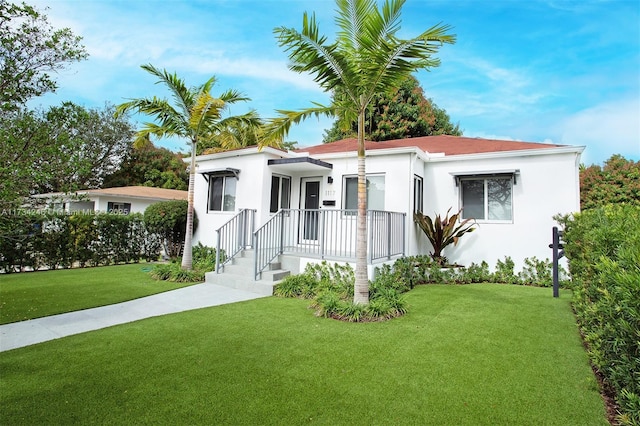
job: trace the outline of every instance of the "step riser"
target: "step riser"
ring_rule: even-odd
[[[285,277],[291,274],[288,270],[283,270],[280,262],[272,262],[267,269],[262,272],[260,279],[256,281],[253,273],[255,262],[253,250],[245,250],[237,256],[228,264],[223,267],[220,274],[214,272],[210,272],[205,275],[206,282],[263,295],[272,295],[274,286]]]
[[[250,292],[262,295],[273,295],[273,287],[274,283],[256,281],[245,278],[247,277],[242,277],[225,274],[216,274],[214,272],[205,274],[205,282],[220,285],[226,287]]]

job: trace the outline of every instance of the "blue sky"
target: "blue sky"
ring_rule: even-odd
[[[454,122],[459,122],[466,136],[587,146],[581,161],[586,164],[601,163],[615,153],[640,161],[640,2],[636,0],[574,0],[570,1],[512,0],[407,0],[403,12],[401,37],[409,38],[440,22],[452,25],[458,43],[444,46],[438,55],[442,66],[416,74],[427,96],[448,112]],[[102,107],[105,103],[118,104],[132,98],[169,95],[139,66],[146,63],[178,73],[190,85],[201,84],[214,74],[219,81],[211,93],[215,95],[232,87],[253,99],[229,111],[235,114],[254,108],[264,118],[274,117],[276,109],[296,109],[310,106],[311,102],[328,102],[329,95],[321,91],[310,76],[293,73],[287,69],[287,56],[277,44],[272,30],[281,25],[300,29],[303,11],[316,12],[322,32],[332,40],[336,30],[333,23],[335,4],[330,0],[156,0],[27,0],[45,12],[55,27],[68,27],[81,37],[91,57],[58,74],[59,91],[31,101],[31,106],[47,106],[70,100],[88,107]],[[305,146],[320,143],[324,132],[333,122],[328,119],[312,119],[292,129],[288,139]],[[186,151],[186,145],[173,139],[157,143],[172,149]]]

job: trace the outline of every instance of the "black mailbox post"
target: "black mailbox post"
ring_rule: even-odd
[[[553,266],[553,297],[559,297],[559,267],[558,260],[564,256],[564,245],[561,239],[564,231],[559,231],[557,227],[553,227],[552,234],[552,244],[549,245],[553,252],[552,256]]]

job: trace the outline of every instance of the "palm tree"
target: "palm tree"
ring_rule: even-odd
[[[440,61],[432,57],[444,43],[455,43],[455,36],[447,34],[450,26],[439,24],[434,26],[412,39],[399,39],[396,34],[400,28],[400,15],[404,0],[386,0],[380,10],[375,0],[336,0],[337,6],[336,25],[338,29],[335,42],[331,43],[320,32],[314,15],[303,14],[302,32],[290,28],[280,27],[274,30],[280,46],[289,53],[290,69],[297,72],[307,72],[315,76],[315,81],[326,91],[340,90],[346,96],[334,97],[331,105],[326,106],[315,103],[313,107],[297,111],[278,111],[280,115],[270,123],[271,134],[282,137],[288,133],[291,125],[312,116],[326,115],[336,117],[343,123],[352,123],[357,120],[358,136],[358,211],[357,216],[356,279],[354,291],[354,303],[368,303],[369,294],[367,268],[365,147],[364,140],[364,125],[365,111],[375,94],[390,92],[412,73],[420,69],[438,66]]]
[[[187,225],[182,262],[182,269],[192,270],[192,244],[194,201],[195,161],[198,142],[214,140],[220,133],[233,126],[260,127],[263,123],[254,111],[241,115],[222,118],[222,114],[230,104],[250,100],[237,91],[229,90],[221,94],[219,98],[213,97],[210,92],[216,81],[215,75],[200,86],[188,88],[183,80],[176,75],[148,64],[140,67],[158,78],[158,83],[164,84],[173,96],[173,104],[166,99],[152,98],[133,99],[118,106],[116,110],[117,116],[132,111],[152,116],[159,123],[145,123],[143,128],[136,133],[136,140],[138,144],[146,142],[151,134],[157,137],[179,137],[188,139],[191,146],[191,160],[189,173]],[[232,148],[224,144],[228,138],[218,138],[221,149]]]

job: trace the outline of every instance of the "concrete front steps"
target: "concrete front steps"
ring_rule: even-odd
[[[272,263],[268,269],[262,272],[262,279],[256,281],[254,278],[254,255],[253,250],[244,250],[232,260],[230,264],[225,265],[223,270],[219,274],[214,271],[205,274],[205,282],[250,292],[262,295],[272,295],[274,286],[285,277],[289,275],[290,271],[282,269],[281,264],[277,262]]]

